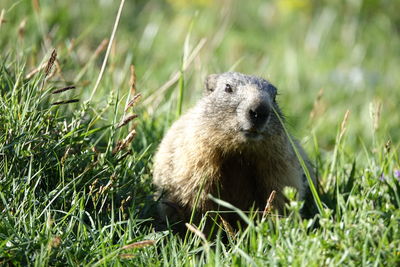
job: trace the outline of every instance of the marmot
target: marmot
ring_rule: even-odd
[[[161,199],[159,206],[162,218],[168,217],[169,221],[182,220],[188,222],[194,208],[198,219],[208,211],[222,209],[208,198],[208,194],[230,203],[244,211],[257,209],[262,211],[270,194],[275,189],[277,193],[272,206],[282,212],[286,200],[282,193],[284,186],[296,187],[300,199],[304,199],[308,188],[308,184],[302,168],[287,135],[276,114],[283,118],[282,113],[276,101],[277,89],[268,81],[262,78],[235,72],[227,72],[220,74],[212,74],[207,77],[205,83],[205,94],[195,107],[191,109],[173,124],[163,139],[155,156],[154,167],[154,181]],[[306,164],[312,178],[315,182],[313,169],[300,145],[294,141]],[[236,225],[237,216],[220,214],[232,225]]]

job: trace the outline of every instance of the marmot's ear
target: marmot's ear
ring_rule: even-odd
[[[207,76],[205,80],[205,93],[208,94],[214,91],[216,87],[217,83],[217,80],[218,74],[211,74]]]

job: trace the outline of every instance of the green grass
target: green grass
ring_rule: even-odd
[[[107,47],[95,52],[104,39],[110,38],[119,5],[118,1],[23,1],[4,0],[0,7],[3,17],[0,30],[0,265],[165,265],[213,265],[372,266],[397,266],[400,261],[400,183],[399,136],[400,34],[399,4],[395,1],[260,1],[224,1],[220,4],[205,0],[179,1],[126,1],[104,72],[95,93],[91,98],[103,61]],[[184,241],[169,232],[156,232],[152,224],[155,211],[152,182],[152,157],[166,129],[201,96],[204,78],[206,74],[234,70],[266,77],[279,89],[278,101],[287,117],[289,131],[300,139],[315,163],[320,179],[319,193],[325,210],[317,228],[313,228],[314,220],[302,220],[299,216],[300,202],[292,201],[284,218],[271,216],[261,223],[252,222],[235,237],[223,242],[219,239],[206,241],[191,232]],[[136,91],[142,94],[142,99],[125,113],[126,103],[132,98],[130,82],[130,64],[136,66]],[[126,147],[115,151],[119,141],[125,139],[134,128],[137,134]],[[53,48],[57,51],[57,62],[47,74],[45,68]],[[123,127],[116,127],[129,114],[138,114],[138,118]],[[57,94],[51,92],[71,85],[77,88]],[[52,103],[79,98],[79,102],[57,105]],[[350,117],[342,123],[347,109]],[[42,65],[40,71],[27,75]]]

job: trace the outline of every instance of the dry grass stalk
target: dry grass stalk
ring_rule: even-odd
[[[59,101],[52,103],[52,105],[59,105],[68,104],[72,103],[79,102],[79,99],[69,99],[71,100]]]
[[[4,20],[5,13],[5,9],[2,9],[0,15],[0,29],[2,25],[2,24],[6,22],[5,18]]]
[[[141,248],[149,246],[155,245],[156,241],[154,240],[142,240],[144,241],[140,241],[129,244],[122,247],[123,250],[125,250],[137,248]]]
[[[136,74],[134,65],[131,65],[130,68],[130,82],[129,80],[130,88],[130,96],[132,96],[132,99],[129,101],[124,110],[124,112],[127,112],[128,109],[137,103],[141,96],[141,94],[136,94]]]
[[[126,112],[127,110],[138,102],[141,97],[141,96],[140,92],[139,94],[134,95],[132,99],[129,102],[126,107],[124,111]]]
[[[350,112],[351,111],[347,110],[344,116],[344,118],[341,124],[340,132],[339,136],[339,140],[341,140],[345,133],[346,132],[346,128],[348,119]]]
[[[187,223],[185,223],[185,226],[193,233],[202,239],[202,241],[206,244],[208,244],[207,240],[203,232],[201,232],[198,228],[191,224]]]
[[[136,131],[134,128],[133,130],[129,132],[129,133],[122,141],[118,141],[117,145],[116,146],[113,151],[113,154],[115,154],[120,151],[126,148],[131,142],[135,136],[136,135]]]
[[[94,193],[96,189],[96,186],[98,182],[98,179],[97,179],[90,185],[89,186],[89,196],[92,196]]]
[[[131,65],[130,68],[130,91],[132,96],[134,96],[136,93],[136,76],[135,69],[134,65]]]
[[[105,186],[101,186],[99,190],[99,194],[101,195],[105,193],[110,188],[113,186],[113,182],[111,181],[109,181]]]
[[[136,114],[130,114],[132,115],[125,116],[122,121],[118,124],[116,128],[118,129],[119,128],[126,125],[127,124],[134,119],[138,117],[138,115]]]
[[[74,86],[69,86],[59,89],[57,89],[52,92],[52,94],[56,94],[60,93],[70,90],[77,88]]]
[[[75,42],[77,41],[73,38],[72,38],[69,43],[69,45],[67,49],[68,55],[71,54],[71,53],[75,47]]]
[[[91,100],[96,92],[101,80],[105,70],[110,53],[111,49],[111,44],[113,43],[116,33],[120,19],[123,8],[125,1],[126,0],[121,0],[117,15],[115,21],[114,25],[106,51],[106,55],[104,57],[101,69],[95,84],[94,86],[90,97],[89,100]]]
[[[223,218],[220,214],[219,216],[222,222],[223,226],[225,230],[232,239],[236,239],[236,237],[233,227],[224,219]]]
[[[135,255],[137,254],[121,254],[118,256],[122,259],[131,259],[137,256]]]
[[[34,9],[38,14],[40,11],[40,5],[39,0],[32,0],[32,4],[34,8]]]
[[[18,30],[18,35],[20,39],[23,39],[25,35],[26,25],[27,19],[25,19],[27,18],[23,19],[19,25]]]
[[[115,154],[121,150],[121,146],[123,141],[119,140],[116,145],[112,152],[112,154]]]
[[[92,57],[96,58],[99,54],[105,50],[107,46],[109,41],[108,39],[104,39],[96,49],[94,53],[94,56]]]
[[[141,96],[141,94],[136,94],[136,76],[135,69],[134,65],[131,65],[130,68],[130,96],[134,96],[132,98],[126,105],[124,112],[127,112],[128,109],[136,104],[139,100]],[[129,122],[138,117],[138,115],[134,114],[132,114],[128,116],[124,116],[124,117],[121,122],[117,125],[117,129],[123,126],[128,124]],[[133,124],[130,130],[132,133],[135,129],[135,124]],[[118,152],[116,151],[123,149],[123,148],[117,146],[117,147],[114,151]],[[121,160],[129,154],[126,154],[117,161]]]
[[[120,208],[119,208],[121,212],[124,212],[125,211],[125,207],[126,207],[128,203],[131,198],[131,196],[126,197],[128,198],[122,200],[121,203]]]
[[[372,119],[373,124],[373,128],[375,132],[379,127],[379,120],[380,122],[382,104],[380,101],[370,102],[370,115]]]
[[[64,163],[71,151],[71,147],[68,147],[65,152],[62,158],[61,159],[61,164],[65,164]]]
[[[310,113],[309,119],[312,120],[314,120],[319,114],[323,113],[323,109],[324,109],[321,101],[323,96],[324,90],[321,88],[318,93],[316,98],[314,102],[312,111]]]
[[[270,214],[273,208],[272,202],[274,201],[276,195],[276,191],[274,190],[273,190],[270,195],[268,199],[264,210],[262,216],[263,219],[264,217],[265,219],[266,215]]]
[[[44,69],[47,65],[46,61],[45,63],[43,63],[38,67],[34,69],[25,76],[25,79],[30,79],[37,73]]]
[[[47,63],[45,70],[45,77],[47,77],[50,73],[54,64],[54,61],[55,63],[57,57],[57,53],[55,49],[54,48],[51,54],[50,58]]]

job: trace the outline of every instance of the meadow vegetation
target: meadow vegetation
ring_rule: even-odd
[[[399,149],[400,21],[398,1],[371,0],[323,1],[273,0],[269,1],[153,0],[126,1],[122,7],[120,1],[102,0],[68,1],[34,0],[2,0],[0,7],[0,265],[147,265],[180,266],[184,265],[315,266],[397,266],[400,262],[400,170]],[[155,231],[152,219],[155,213],[154,190],[151,184],[152,157],[163,135],[174,120],[200,98],[206,74],[234,70],[267,78],[279,89],[278,101],[287,117],[287,127],[304,144],[320,176],[318,189],[325,211],[314,219],[300,219],[299,212],[302,204],[293,198],[286,215],[278,219],[273,213],[260,223],[249,218],[249,226],[234,235],[221,225],[221,235],[215,240],[207,240],[193,228],[183,239],[169,232]],[[121,6],[120,21],[116,23],[117,13]],[[99,75],[106,57],[104,72]]]

